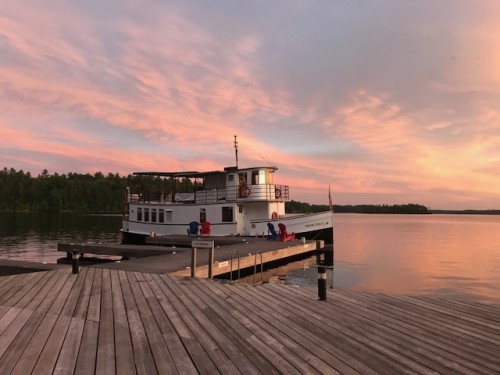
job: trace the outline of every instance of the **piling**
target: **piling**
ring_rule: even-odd
[[[79,261],[80,255],[78,251],[77,250],[73,250],[72,253],[72,273],[74,274],[78,274],[79,270]]]
[[[326,290],[327,292],[326,283],[326,268],[321,266],[319,267],[318,268],[318,297],[320,301],[326,301],[327,297],[327,295]]]

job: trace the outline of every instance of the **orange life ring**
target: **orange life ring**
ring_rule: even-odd
[[[250,188],[247,186],[241,186],[240,189],[240,196],[244,198],[248,197],[250,194]]]
[[[279,188],[275,188],[275,198],[278,199],[281,197],[281,190]]]
[[[278,214],[275,212],[273,212],[271,216],[272,219],[275,220],[278,218]]]

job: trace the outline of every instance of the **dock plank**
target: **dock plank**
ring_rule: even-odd
[[[96,364],[96,373],[109,374],[115,372],[115,352],[114,333],[113,310],[111,279],[110,270],[104,269],[102,272],[101,284],[100,319],[98,342],[98,348]]]
[[[138,309],[127,275],[126,271],[118,271],[119,277],[127,314],[127,318],[132,342],[136,369],[138,374],[156,374],[157,371],[150,348],[145,329],[139,314]]]
[[[212,335],[211,326],[207,327],[203,325],[199,320],[203,321],[203,312],[190,302],[189,298],[177,287],[169,281],[168,277],[164,275],[160,276],[169,292],[169,296],[173,302],[176,309],[179,313],[185,324],[192,329],[197,339],[211,358],[213,363],[222,374],[231,374],[240,373],[235,364],[231,362],[225,351],[219,345],[216,340],[217,334],[215,339]]]
[[[134,361],[134,357],[132,343],[130,335],[130,329],[128,324],[127,315],[119,278],[118,271],[114,270],[111,270],[111,285],[113,305],[113,315],[116,361],[115,359],[116,369],[116,373],[121,374],[136,374],[136,370]]]
[[[177,309],[176,306],[181,306],[179,301],[173,296],[162,279],[158,275],[152,274],[144,274],[149,285],[154,292],[163,311],[166,317],[170,323],[186,349],[197,371],[201,374],[207,375],[219,373],[219,372],[212,359],[202,345],[197,339],[197,332],[190,330],[194,328],[184,321],[182,317],[183,309]]]
[[[162,335],[166,345],[178,372],[181,374],[197,374],[196,369],[190,360],[189,355],[182,343],[182,342],[164,313],[158,300],[156,295],[153,292],[144,274],[135,272],[134,274],[137,280],[147,303]]]
[[[166,373],[173,374],[177,373],[172,356],[162,336],[159,328],[149,306],[146,301],[145,297],[139,285],[140,281],[136,277],[134,273],[131,272],[126,275],[128,275],[129,283],[137,305],[141,307],[138,309],[139,315],[145,330],[149,344],[150,349],[154,359],[157,369],[160,374]]]
[[[469,302],[439,298],[389,295],[328,289],[326,301],[318,301],[316,288],[271,284],[255,286],[134,271],[82,267],[76,276],[66,269],[0,277],[0,373],[22,374],[27,373],[95,373],[136,374],[174,373],[191,374],[237,374],[318,373],[325,374],[352,373],[369,374],[384,373],[500,374],[500,305]]]
[[[94,374],[97,355],[97,348],[99,328],[99,323],[93,320],[86,320],[83,331],[82,337],[75,368],[75,375],[81,375]]]

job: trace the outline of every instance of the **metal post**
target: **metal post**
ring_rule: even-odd
[[[78,274],[79,270],[79,255],[78,250],[73,250],[72,253],[72,273],[74,274]]]
[[[320,301],[326,301],[327,297],[326,292],[326,269],[327,268],[319,266],[321,267],[318,267],[318,296]]]
[[[212,246],[212,247],[207,250],[209,250],[208,269],[208,278],[213,278],[213,272],[214,254],[214,246]]]
[[[197,248],[195,247],[192,248],[191,266],[191,277],[196,277],[196,273],[197,255]]]

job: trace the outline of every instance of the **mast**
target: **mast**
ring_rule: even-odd
[[[236,167],[238,170],[238,148],[237,135],[234,135],[234,145],[235,151],[236,163]]]

